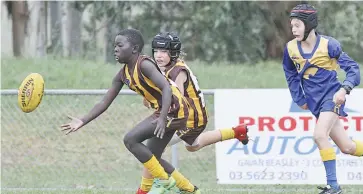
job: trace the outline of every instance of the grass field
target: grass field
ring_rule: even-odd
[[[15,96],[1,96],[1,163],[2,167],[1,186],[3,193],[52,193],[56,194],[65,193],[104,193],[108,194],[119,193],[131,194],[135,192],[140,180],[141,166],[125,148],[122,141],[124,133],[129,130],[139,121],[151,113],[142,106],[140,97],[132,96],[119,96],[108,110],[96,120],[72,135],[66,136],[61,132],[59,126],[67,121],[66,114],[80,116],[86,113],[100,100],[101,96],[61,96],[45,95],[41,104],[37,110],[30,114],[24,114],[17,108],[17,100]],[[2,60],[1,83],[1,89],[16,89],[23,78],[31,72],[37,72],[43,75],[46,82],[46,89],[104,89],[108,88],[113,77],[121,66],[78,60],[32,59],[16,60],[7,58]],[[250,65],[229,65],[207,64],[195,62],[190,65],[199,80],[201,88],[282,88],[286,87],[281,65],[277,62],[260,63],[254,66]],[[207,194],[248,193],[260,194],[265,193],[317,193],[314,186],[298,186],[280,185],[264,186],[216,185],[215,158],[214,146],[207,147],[196,153],[187,153],[181,143],[178,148],[180,154],[179,163],[180,171],[201,187]],[[363,193],[363,186],[344,186],[346,193],[356,194]],[[213,130],[213,98],[208,95],[207,100],[211,121],[208,128]],[[170,150],[166,150],[165,158],[170,158]]]

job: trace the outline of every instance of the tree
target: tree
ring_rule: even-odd
[[[36,35],[35,36],[35,55],[41,57],[46,55],[47,37],[47,2],[45,1],[37,1],[32,5],[34,5],[33,10],[35,14],[34,20],[35,20]]]
[[[82,14],[86,6],[93,2],[81,2],[83,1],[76,2],[63,1],[61,4],[61,34],[62,40],[63,56],[66,57],[75,56],[79,56],[81,51],[81,47],[82,39],[81,35],[82,23]]]
[[[6,1],[6,6],[7,4],[8,11],[12,19],[12,26],[13,46],[13,53],[15,57],[19,57],[23,56],[24,52],[24,42],[26,34],[26,29],[27,23],[29,16],[27,2],[25,1]]]

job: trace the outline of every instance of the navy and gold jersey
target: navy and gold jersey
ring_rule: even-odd
[[[343,83],[350,86],[352,88],[360,84],[360,78],[359,65],[346,54],[343,52],[339,42],[334,38],[317,34],[317,41],[312,53],[304,53],[301,46],[301,42],[295,39],[288,42],[284,50],[283,63],[283,67],[290,92],[294,102],[301,106],[307,103],[310,111],[318,118],[320,112],[327,111],[333,111],[342,116],[347,116],[343,109],[345,105],[337,106],[333,103],[333,95],[341,88],[341,84],[338,79],[336,70],[340,67],[342,69],[346,72],[346,78]]]
[[[182,60],[178,60],[176,64],[166,69],[165,72],[166,76],[172,80],[172,81],[176,81],[177,77],[181,71],[185,71],[187,74],[187,79],[184,85],[184,95],[187,99],[189,103],[192,111],[189,112],[189,116],[187,126],[189,128],[195,129],[199,127],[207,125],[208,120],[204,97],[199,87],[197,79],[191,70]]]
[[[140,55],[135,65],[133,70],[130,70],[126,64],[121,70],[121,81],[125,84],[132,90],[144,97],[150,104],[152,108],[158,110],[156,111],[161,111],[162,101],[162,91],[148,78],[143,74],[141,70],[140,65],[143,60],[150,60],[155,66],[159,71],[159,72],[163,74],[155,63],[149,56]],[[176,84],[165,77],[171,85],[172,93],[172,99],[171,106],[168,114],[176,118],[183,118],[188,115],[188,103],[184,97],[177,88]]]

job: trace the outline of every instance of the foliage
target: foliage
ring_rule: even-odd
[[[116,24],[118,29],[128,27],[140,29],[144,35],[146,44],[144,51],[150,55],[149,44],[153,36],[160,31],[177,31],[183,42],[183,47],[187,54],[186,58],[192,60],[197,59],[210,62],[215,61],[244,62],[254,63],[261,60],[274,59],[279,59],[286,42],[292,38],[288,18],[289,12],[298,2],[282,2],[230,1],[214,2],[198,1],[194,2],[188,1],[148,1],[144,2],[118,2],[117,6],[112,2],[94,2],[95,8],[94,17],[99,20],[101,15],[107,13],[109,17],[115,17],[111,22]],[[360,53],[363,47],[363,38],[358,35],[363,33],[363,9],[359,2],[312,2],[319,11],[319,31],[340,40],[345,50],[356,59],[362,60]]]
[[[87,11],[88,18],[82,24],[82,55],[77,55],[90,59],[102,57],[104,61],[113,62],[113,40],[118,31],[124,28],[137,28],[143,33],[145,41],[144,53],[151,54],[150,44],[154,35],[161,31],[174,31],[178,33],[182,41],[187,60],[198,60],[210,62],[217,61],[225,61],[229,63],[254,63],[271,59],[276,59],[280,60],[284,46],[292,37],[289,20],[289,11],[301,1],[283,1],[279,2],[263,1],[77,1],[72,4],[78,11],[83,12]],[[311,3],[318,9],[319,21],[318,31],[325,35],[332,36],[341,42],[343,48],[350,56],[359,61],[363,61],[363,37],[359,35],[363,33],[363,7],[360,2],[350,2],[335,1],[329,2],[313,1]],[[98,36],[101,31],[105,31],[100,42]]]

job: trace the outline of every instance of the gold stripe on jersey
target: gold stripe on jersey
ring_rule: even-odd
[[[152,60],[145,56],[140,56],[136,64],[132,73],[132,77],[129,73],[129,70],[127,66],[125,66],[125,77],[130,80],[131,83],[129,85],[130,89],[145,97],[145,98],[151,105],[155,109],[159,110],[162,104],[162,91],[148,78],[142,74],[141,69],[139,65],[145,59],[149,59],[151,62]],[[171,86],[172,92],[172,101],[169,113],[176,113],[176,118],[181,118],[185,117],[186,113],[188,110],[186,99],[182,96],[180,92],[174,84],[169,79],[165,77]],[[154,64],[158,69],[161,72],[158,66]]]
[[[186,103],[184,98],[176,87],[171,84],[172,94],[173,96],[177,96],[176,97],[179,105],[178,118],[180,118],[184,117],[185,113],[184,112],[184,106],[186,106]],[[157,88],[155,84],[149,79],[141,73],[141,71],[140,70],[141,76],[148,86],[152,87],[154,89],[159,92],[160,96],[161,96],[162,92],[159,88]],[[135,79],[136,84],[139,85],[141,90],[147,91],[140,82],[140,79]],[[150,94],[156,101],[155,97]],[[158,107],[162,105],[160,104],[159,103]],[[161,97],[160,98],[160,103],[161,103]],[[137,72],[135,72],[134,77]],[[147,99],[148,99],[146,96],[144,97]],[[139,77],[139,75],[136,76]],[[169,81],[168,79],[167,81]],[[151,100],[150,102],[152,102]]]
[[[159,107],[158,97],[161,98],[160,90],[157,88],[153,88],[152,84],[148,86],[156,91],[160,93],[156,94],[156,93],[150,91],[150,89],[148,90],[141,86],[139,78],[136,67],[136,65],[134,71],[132,72],[133,78],[132,80],[130,74],[129,76],[127,65],[125,68],[125,73],[127,78],[133,82],[136,82],[131,84],[130,85],[130,89],[134,88],[133,90],[139,94],[145,97],[145,98],[150,104],[152,108],[156,109],[160,108]],[[151,94],[152,93],[154,94]]]
[[[187,84],[184,88],[185,91],[184,94],[188,99],[193,101],[189,103],[193,111],[189,111],[188,126],[189,127],[193,126],[193,128],[199,127],[207,124],[208,121],[206,108],[204,102],[204,97],[201,91],[200,91],[198,83],[196,78],[193,74],[191,70],[183,61],[179,60],[173,67],[166,71],[166,76],[172,80],[173,81],[175,81],[178,75],[181,70],[185,70],[187,72],[188,76]]]

